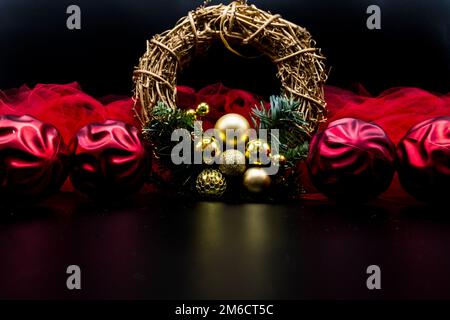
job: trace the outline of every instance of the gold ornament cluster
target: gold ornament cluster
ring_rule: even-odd
[[[197,176],[196,185],[197,192],[203,197],[212,198],[217,198],[225,193],[227,184],[225,179],[242,179],[242,184],[249,193],[262,193],[268,190],[272,183],[272,179],[263,166],[263,156],[274,164],[279,166],[284,165],[284,155],[272,155],[270,146],[267,142],[261,139],[249,140],[248,131],[250,127],[247,120],[243,116],[233,113],[229,113],[218,119],[215,125],[215,129],[219,130],[221,143],[225,143],[226,146],[236,147],[239,141],[228,141],[228,137],[225,133],[229,129],[240,131],[239,139],[246,143],[245,154],[236,149],[228,149],[221,152],[219,144],[214,138],[203,138],[196,147],[197,151],[206,150],[214,150],[216,156],[220,156],[221,160],[218,169],[209,168],[204,170]],[[203,156],[203,163],[207,165],[212,165],[216,159]]]
[[[324,63],[324,58],[306,29],[284,19],[278,14],[273,15],[243,1],[236,1],[226,5],[202,6],[191,12],[177,23],[174,28],[155,36],[147,42],[147,48],[133,74],[135,86],[134,94],[136,115],[144,126],[151,120],[151,110],[159,101],[176,110],[177,73],[190,62],[194,56],[205,54],[216,39],[221,41],[227,49],[236,54],[241,55],[236,48],[242,45],[250,45],[268,57],[277,67],[277,76],[281,83],[282,94],[300,102],[299,111],[306,119],[303,129],[308,133],[313,133],[321,122],[325,120],[326,105],[324,100],[323,85],[327,77],[327,73]],[[198,109],[193,115],[201,115],[203,111]]]

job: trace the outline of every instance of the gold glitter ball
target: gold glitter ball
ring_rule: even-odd
[[[238,150],[231,149],[223,152],[221,158],[221,163],[219,166],[220,171],[226,175],[235,176],[242,175],[246,169],[245,161],[245,157],[243,153]]]

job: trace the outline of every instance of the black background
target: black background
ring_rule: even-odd
[[[133,68],[145,49],[145,40],[173,26],[178,19],[201,3],[197,1],[176,0],[154,1],[118,0],[104,1],[2,0],[0,6],[0,88],[5,89],[23,84],[80,82],[83,88],[92,95],[122,94],[129,95],[132,88],[131,76]],[[447,93],[450,88],[450,2],[446,0],[394,0],[389,1],[361,0],[357,1],[309,0],[296,1],[288,0],[254,0],[259,7],[282,14],[286,18],[307,28],[312,34],[328,59],[327,63],[331,70],[330,84],[347,87],[360,82],[374,94],[393,86],[418,86],[429,90]],[[221,81],[230,86],[253,90],[262,94],[276,93],[279,87],[276,83],[274,69],[270,63],[242,61],[220,50],[216,50],[206,59],[187,70],[187,76],[180,75],[180,82],[198,87],[210,83]],[[82,30],[72,32],[66,28],[66,7],[72,4],[80,5],[82,15]],[[366,25],[366,9],[371,3],[381,6],[382,30],[367,30]],[[229,57],[224,65],[223,55]]]

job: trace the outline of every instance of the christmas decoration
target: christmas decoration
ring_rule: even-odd
[[[193,119],[197,119],[197,114],[196,110],[192,109],[190,109],[186,111],[186,115],[193,118]]]
[[[247,120],[242,116],[238,114],[234,113],[225,114],[225,115],[218,119],[215,125],[215,129],[219,131],[221,140],[228,146],[235,146],[238,144],[244,144],[248,137],[248,130],[250,126]],[[235,136],[227,134],[227,130],[235,130],[231,132],[231,134],[235,133],[237,135]]]
[[[139,190],[147,179],[149,171],[148,158],[139,138],[139,133],[138,129],[122,122],[110,120],[102,123],[88,125],[79,130],[71,145],[73,156],[73,168],[70,177],[74,187],[90,196],[99,198],[106,197],[123,197]]]
[[[306,159],[308,152],[308,145],[309,136],[305,128],[307,120],[305,116],[301,111],[299,102],[285,97],[271,96],[269,109],[262,103],[260,108],[256,107],[252,110],[252,117],[255,128],[268,130],[277,129],[279,132],[279,137],[274,138],[279,144],[279,148],[278,152],[282,153],[286,159],[286,162],[289,167],[295,167],[298,161]]]
[[[104,104],[84,93],[76,83],[66,85],[48,84],[39,84],[33,88],[23,86],[17,89],[0,92],[0,114],[30,114],[41,120],[53,125],[70,141],[82,126],[92,122],[101,122],[108,118],[121,119],[128,124],[137,121],[130,112],[134,102],[132,99],[124,98]],[[353,93],[339,88],[327,86],[325,90],[332,120],[350,116],[376,122],[384,128],[397,143],[414,124],[437,116],[448,115],[449,95],[434,94],[417,88],[392,88],[375,97],[364,94]],[[159,116],[152,118],[152,130],[143,132],[155,138],[142,140],[149,146],[168,146],[164,151],[170,151],[172,142],[168,139],[171,128],[186,128],[195,137],[192,127],[193,121],[198,117],[203,123],[203,128],[212,128],[217,119],[225,113],[239,113],[253,123],[250,114],[258,122],[258,118],[251,110],[253,106],[260,104],[261,98],[256,95],[243,90],[227,88],[220,83],[198,90],[177,88],[177,100],[183,110],[174,110],[163,102],[160,109],[156,108],[154,114]],[[206,168],[206,161],[198,165],[173,165],[169,156],[156,152],[157,148],[150,148],[158,157],[152,156],[153,171],[149,182],[158,187],[169,187],[168,192],[188,195],[195,191],[195,183],[199,172]],[[307,197],[314,197],[310,192],[315,190],[308,182],[302,163],[297,163],[295,167],[283,160],[284,152],[272,151],[272,166],[280,164],[278,173],[271,176],[271,186],[264,195],[264,199],[285,200],[301,194],[303,183],[308,193]],[[421,167],[424,172],[433,168],[440,169],[414,179],[414,183],[425,186],[418,198],[433,203],[439,202],[446,197],[439,190],[445,192],[446,188],[438,186],[436,176],[442,176],[444,171],[438,160],[446,160],[438,155],[439,144],[432,143],[432,151],[427,137],[420,141],[425,149],[420,151],[420,157],[427,152],[430,160],[425,167]],[[397,168],[406,172],[413,166],[419,167],[410,159],[416,158],[411,151],[410,141],[399,148],[405,157],[403,162],[398,155]],[[245,188],[239,178],[230,177],[227,188],[234,192],[233,199],[250,200],[254,198],[242,192]],[[0,187],[3,202],[12,199],[21,199],[20,204],[40,197],[20,195],[26,188],[9,192]],[[394,184],[382,198],[405,196],[405,192],[400,185]],[[196,116],[198,106],[203,100],[209,104],[211,110],[205,117]],[[296,128],[295,121],[284,127],[279,124],[270,126],[275,129],[280,128],[280,136]],[[21,178],[38,179],[45,170],[37,170],[32,174],[21,175]],[[414,174],[401,173],[403,184],[406,190],[410,181],[404,181]],[[264,102],[265,111],[271,111],[276,104]],[[0,177],[8,177],[8,173],[4,166],[0,166]],[[0,162],[10,162],[4,154],[0,152]],[[437,137],[431,133],[435,131],[430,129],[430,142]],[[281,96],[277,99],[289,101],[289,97]],[[1,136],[8,131],[0,127]],[[179,97],[183,90],[186,97]],[[199,141],[193,140],[192,148]],[[70,189],[69,183],[64,190]],[[288,112],[288,116],[292,119],[292,114]],[[259,125],[255,125],[254,129],[259,129]],[[262,199],[256,193],[255,198]],[[162,117],[163,113],[170,116]],[[213,163],[210,168],[216,168]],[[271,143],[270,136],[267,142]]]
[[[38,200],[50,194],[59,190],[67,175],[67,165],[68,151],[57,129],[28,115],[19,116],[7,115],[0,115],[0,195],[1,203],[10,202],[25,204]]]
[[[196,110],[196,115],[200,117],[202,117],[206,116],[209,112],[209,105],[207,103],[203,102],[199,104]]]
[[[418,199],[434,203],[446,201],[449,194],[450,178],[450,116],[445,116],[432,119],[422,122],[413,127],[400,141],[397,148],[397,169],[401,183],[404,189]]]
[[[137,117],[142,123],[144,137],[152,149],[153,156],[170,169],[179,186],[188,187],[204,164],[212,165],[214,157],[202,158],[202,164],[192,164],[184,158],[180,165],[173,165],[170,161],[170,155],[174,145],[170,138],[174,129],[187,129],[195,140],[194,151],[213,151],[214,155],[218,154],[212,141],[197,141],[200,135],[215,122],[214,127],[219,134],[220,144],[225,143],[224,149],[237,149],[249,155],[256,153],[251,165],[269,165],[276,160],[281,175],[286,168],[297,166],[297,162],[306,158],[309,138],[325,118],[325,103],[323,95],[323,85],[327,77],[327,72],[319,49],[315,48],[315,44],[310,35],[305,29],[268,12],[263,11],[245,2],[237,1],[227,5],[207,6],[206,4],[191,12],[171,30],[155,36],[147,43],[147,51],[141,58],[133,74],[133,80],[135,84],[135,109]],[[216,40],[221,41],[226,49],[237,55],[243,55],[234,48],[235,45],[250,46],[269,58],[278,69],[276,74],[282,85],[280,97],[271,97],[271,106],[267,110],[262,102],[262,108],[255,107],[252,112],[236,113],[224,108],[225,114],[220,114],[218,106],[202,102],[193,110],[194,105],[189,105],[189,110],[185,111],[178,108],[176,100],[177,73],[196,56],[201,58]],[[271,142],[254,141],[249,146],[249,151],[243,150],[251,132],[248,118],[254,120],[255,129],[280,129],[281,150],[276,149],[283,157],[270,158]],[[227,175],[240,175],[245,169],[245,164],[236,164],[235,159],[246,155],[227,150],[220,155],[225,162],[218,167]],[[202,132],[194,132],[193,121],[202,117]],[[240,101],[238,96],[227,100]],[[262,155],[267,156],[267,161],[262,161]],[[209,118],[210,112],[218,117]],[[256,179],[248,175],[249,182]],[[186,98],[190,92],[182,92]],[[264,181],[271,181],[268,176]],[[234,90],[235,95],[240,90]],[[260,101],[254,101],[255,105]]]
[[[251,165],[260,165],[267,160],[270,160],[271,152],[271,150],[269,144],[264,140],[260,139],[256,139],[248,142],[246,148],[246,153],[245,155]]]
[[[171,136],[174,130],[183,128],[193,132],[194,128],[194,122],[195,118],[193,117],[191,112],[178,109],[173,109],[161,102],[152,109],[151,116],[152,120],[148,122],[146,126],[143,127],[143,137],[150,143],[153,153],[156,158],[165,157],[170,157],[172,149],[175,144],[171,140]]]
[[[272,163],[277,166],[285,166],[287,161],[284,155],[278,154],[274,155],[271,158]]]
[[[231,176],[237,176],[243,174],[246,168],[245,161],[245,157],[243,153],[238,150],[232,149],[223,152],[221,159],[221,163],[219,167],[220,171],[226,175]]]
[[[260,193],[267,190],[270,186],[271,182],[271,179],[264,168],[258,168],[250,168],[245,171],[243,178],[243,184],[248,191],[252,193]]]
[[[199,195],[203,197],[210,198],[220,198],[226,192],[227,183],[225,178],[220,171],[213,169],[205,169],[197,176],[196,183],[196,189]]]
[[[195,146],[195,152],[201,152],[202,154],[203,163],[208,164],[206,165],[211,165],[216,162],[216,160],[221,154],[221,149],[219,143],[216,141],[214,137],[203,137]]]
[[[378,195],[387,189],[392,179],[394,172],[395,147],[381,127],[361,120],[350,118],[344,118],[330,123],[326,129],[314,137],[310,149],[310,153],[307,161],[311,180],[318,190],[333,199],[343,201],[361,201],[368,200]]]

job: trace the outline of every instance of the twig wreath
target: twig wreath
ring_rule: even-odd
[[[224,194],[227,183],[238,177],[249,192],[257,192],[268,189],[268,185],[282,185],[292,187],[292,181],[287,181],[284,175],[287,168],[295,172],[296,162],[306,159],[309,139],[326,117],[326,105],[324,99],[323,85],[327,77],[324,59],[307,30],[291,22],[249,4],[244,0],[239,0],[226,5],[222,4],[211,6],[205,4],[178,21],[174,28],[155,36],[147,42],[147,48],[133,74],[135,106],[134,110],[142,125],[144,138],[149,142],[155,159],[163,160],[177,178],[184,180],[174,184],[185,186],[189,185],[201,195],[220,197]],[[243,154],[237,150],[226,150],[216,149],[215,139],[203,139],[199,145],[200,151],[213,151],[213,156],[221,158],[220,166],[211,166],[214,161],[203,158],[203,164],[208,165],[206,169],[198,166],[174,166],[169,160],[173,144],[170,137],[174,129],[184,128],[192,133],[194,129],[194,120],[208,113],[209,106],[199,105],[197,111],[177,109],[177,73],[190,63],[193,57],[205,55],[215,41],[221,41],[228,50],[239,56],[247,58],[236,49],[248,46],[268,57],[277,68],[277,76],[282,86],[280,96],[271,96],[269,109],[263,104],[254,107],[251,113],[254,129],[279,130],[276,153],[266,141],[248,140]],[[265,154],[281,169],[277,176],[268,177],[261,165],[261,161],[249,161],[248,153],[253,152]],[[240,119],[240,115],[228,114],[217,121],[215,128],[239,125],[249,129],[248,121]],[[237,160],[246,162],[236,164]]]
[[[327,77],[324,59],[307,30],[282,18],[278,14],[273,15],[243,1],[236,1],[227,5],[203,6],[191,12],[177,23],[174,28],[155,36],[147,42],[147,49],[134,72],[135,98],[143,106],[137,115],[143,125],[150,121],[152,108],[161,101],[176,110],[176,95],[177,73],[198,54],[204,54],[215,40],[220,39],[227,49],[236,54],[242,55],[234,49],[233,45],[250,45],[268,57],[278,68],[277,76],[282,84],[282,94],[300,102],[299,112],[303,114],[306,120],[304,129],[309,133],[313,133],[317,127],[325,118],[326,105],[324,100],[323,85]]]

